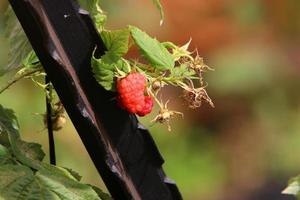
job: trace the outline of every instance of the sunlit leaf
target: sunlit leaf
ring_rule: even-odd
[[[4,108],[1,104],[0,106],[0,144],[6,146],[4,147],[10,148],[19,161],[28,166],[34,168],[38,168],[38,164],[35,162],[42,160],[44,156],[44,154],[42,150],[41,149],[41,145],[33,143],[28,143],[24,141],[21,141],[19,133],[19,127],[17,119],[13,111],[14,110]]]
[[[127,72],[128,70],[127,62],[125,60],[121,59],[114,63],[107,63],[105,62],[101,59],[97,59],[93,57],[91,62],[94,75],[98,83],[107,90],[114,91],[115,89],[114,72],[115,74],[116,68],[117,68],[121,70],[122,71]]]
[[[104,43],[107,49],[107,50],[103,56],[101,58],[104,62],[109,63],[117,62],[121,57],[127,53],[128,49],[129,34],[130,34],[128,29],[120,29],[122,30],[111,31],[107,31],[105,30],[101,32],[101,36]]]
[[[8,38],[9,42],[9,52],[8,63],[6,66],[2,66],[0,69],[0,76],[12,70],[21,68],[23,60],[27,57],[32,50],[32,48],[20,24],[11,7],[9,7],[6,14],[7,15],[7,19],[6,23],[5,32]]]
[[[167,70],[173,68],[175,64],[174,60],[172,56],[164,46],[157,40],[153,38],[152,38],[147,34],[136,27],[130,26],[130,31],[135,43],[139,48],[141,53],[147,61],[157,69],[160,70]]]
[[[96,192],[89,186],[85,184],[80,183],[64,174],[64,172],[59,168],[48,165],[46,168],[46,165],[38,171],[34,173],[30,168],[24,166],[16,165],[0,165],[0,199],[7,200],[28,200],[26,199],[37,200],[43,199],[52,200],[100,200]]]
[[[28,57],[25,57],[22,61],[22,66],[26,68],[32,68],[38,66],[40,64],[39,60],[37,56],[33,50],[31,50],[27,56]]]

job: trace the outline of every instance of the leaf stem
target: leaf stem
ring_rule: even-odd
[[[42,70],[42,67],[41,66],[37,66],[37,67],[31,69],[25,70],[21,70],[15,74],[13,78],[9,80],[6,84],[0,87],[0,94],[1,94],[15,83],[24,78],[33,74]]]

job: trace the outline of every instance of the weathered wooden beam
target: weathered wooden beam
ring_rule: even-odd
[[[97,169],[114,199],[119,200],[135,199],[152,200],[173,200],[182,199],[176,185],[166,177],[161,167],[164,161],[159,152],[149,132],[140,124],[135,116],[121,109],[116,105],[115,94],[105,90],[96,82],[91,71],[90,60],[93,50],[97,46],[99,54],[103,54],[105,49],[102,41],[98,34],[88,13],[80,8],[74,0],[9,0],[23,28],[63,104]],[[80,156],[77,161],[80,162]]]

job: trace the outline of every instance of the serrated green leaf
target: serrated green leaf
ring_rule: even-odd
[[[32,48],[20,24],[11,7],[9,7],[6,13],[6,17],[7,19],[6,23],[5,32],[8,38],[9,42],[9,50],[8,65],[0,68],[0,76],[12,70],[21,68],[23,60],[25,59],[32,50]]]
[[[128,52],[129,31],[128,29],[120,29],[122,30],[111,31],[107,31],[105,30],[101,32],[101,37],[107,49],[106,53],[100,58],[106,63],[113,63],[118,61],[124,55]]]
[[[16,165],[0,165],[0,199],[7,200],[38,200],[42,199],[53,200],[100,200],[96,192],[89,186],[85,184],[80,183],[77,181],[68,177],[62,169],[49,165],[44,165],[40,170],[35,173],[29,168],[24,166]]]
[[[99,188],[95,186],[91,185],[90,185],[97,194],[101,199],[102,200],[113,200],[113,198],[108,194],[104,192]]]
[[[45,156],[45,154],[42,149],[42,146],[40,144],[27,142],[20,140],[18,140],[17,143],[18,148],[19,148],[23,155],[32,160],[35,160],[42,161]]]
[[[0,144],[0,165],[9,164],[15,164],[16,162],[14,161],[12,156],[8,149],[4,146]]]
[[[69,168],[64,167],[62,168],[66,170],[70,173],[70,175],[74,177],[72,178],[74,178],[78,181],[80,181],[82,178],[82,176],[77,172]]]
[[[179,77],[186,78],[191,78],[194,74],[195,76],[195,71],[191,69],[190,69],[184,64],[181,65],[177,67],[172,68],[170,71],[170,77],[181,78]]]
[[[31,50],[29,54],[28,53],[27,57],[24,58],[22,62],[22,66],[26,68],[33,68],[39,66],[40,63],[38,58],[33,50]]]
[[[164,46],[160,42],[155,39],[152,38],[147,34],[136,27],[130,26],[130,29],[132,37],[135,43],[139,48],[141,53],[146,60],[157,69],[160,70],[168,70],[174,67],[175,63],[175,62],[172,56]]]
[[[28,185],[29,186],[30,186],[34,180],[34,176],[32,171],[28,167],[17,165],[0,165],[0,199],[7,200],[19,200],[26,199],[26,196],[32,198],[27,198],[30,199],[37,199],[32,197],[34,197],[35,196],[29,195],[31,196],[27,195],[30,193]]]
[[[64,175],[67,170],[65,171],[61,168],[49,165],[48,166],[44,165],[43,168],[36,173],[36,177],[42,187],[46,188],[57,195],[61,200],[100,200],[100,199],[95,191],[89,186],[85,184],[83,184],[72,178],[68,176]]]
[[[91,66],[92,64],[92,70],[96,79],[99,84],[107,90],[112,91],[116,90],[115,89],[114,72],[115,74],[116,68],[117,68],[121,70],[121,71],[128,72],[128,65],[126,61],[122,59],[121,59],[114,63],[107,63],[105,62],[101,59],[97,59],[94,57],[92,57]]]
[[[19,135],[19,125],[16,117],[13,111],[14,110],[4,108],[1,104],[0,107],[0,135],[3,134],[12,134]]]
[[[11,148],[12,151],[14,155],[19,161],[28,166],[37,169],[39,168],[37,161],[41,160],[44,156],[44,154],[41,149],[41,146],[37,144],[31,143],[27,143],[23,141],[21,141],[19,133],[19,127],[17,119],[15,115],[14,114],[13,110],[4,108],[1,104],[0,107],[0,140],[1,144],[6,146],[7,147]]]
[[[0,200],[38,200],[42,199],[53,200],[101,200],[101,199],[91,186],[78,182],[80,175],[72,170],[50,165],[41,161],[44,156],[41,145],[33,143],[29,143],[21,140],[18,131],[18,125],[17,120],[12,110],[3,108],[0,104],[0,122],[3,135],[8,135],[9,143],[7,146],[0,144]]]
[[[112,66],[112,65],[105,63],[100,59],[97,59],[93,57],[92,60],[91,64],[92,66],[92,70],[96,79],[99,84],[107,90],[112,90],[114,87],[114,83],[113,79],[114,75],[114,70]]]
[[[164,14],[162,6],[160,0],[152,0],[153,4],[156,6],[160,13],[161,20],[160,21],[160,25],[162,25],[164,20]]]
[[[10,133],[9,132],[8,136],[10,144],[10,147],[13,154],[20,163],[36,170],[40,169],[41,167],[40,160],[31,159],[34,157],[42,157],[41,153],[39,152],[35,152],[37,151],[36,149],[32,149],[25,151],[24,150],[25,147],[21,145],[25,142],[23,141],[21,141],[20,137],[21,136]]]

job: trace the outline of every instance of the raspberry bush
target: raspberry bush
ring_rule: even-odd
[[[120,106],[129,112],[142,116],[149,114],[151,112],[152,102],[151,98],[156,102],[159,107],[158,115],[151,121],[167,124],[168,130],[171,130],[169,122],[171,118],[183,114],[177,111],[170,111],[166,103],[158,99],[163,97],[164,86],[169,85],[181,88],[183,91],[183,99],[190,108],[195,109],[201,106],[202,102],[206,102],[213,107],[215,107],[206,90],[207,84],[203,79],[203,73],[213,70],[204,63],[203,58],[198,55],[197,50],[191,51],[188,48],[191,41],[182,46],[178,46],[171,42],[160,42],[133,25],[123,29],[114,31],[106,30],[101,23],[98,27],[98,29],[108,51],[100,58],[92,57],[92,66],[95,77],[99,84],[109,91],[117,91],[117,100]],[[134,45],[139,49],[140,57],[127,59],[126,55],[130,49]],[[133,82],[137,79],[142,80],[143,84],[139,82],[133,87]],[[145,102],[148,109],[143,110]],[[138,74],[140,78],[132,78]]]
[[[196,50],[192,51],[188,49],[190,42],[182,46],[178,46],[170,42],[160,42],[135,26],[131,26],[118,30],[109,30],[105,29],[106,16],[99,6],[99,0],[80,0],[81,5],[89,11],[107,50],[103,56],[99,57],[94,53],[91,59],[91,67],[95,78],[100,85],[107,90],[115,93],[115,103],[128,112],[142,117],[152,112],[155,102],[159,108],[157,116],[153,118],[153,122],[165,123],[171,131],[170,120],[177,116],[184,116],[181,112],[171,110],[167,107],[169,100],[162,101],[164,86],[171,85],[183,89],[183,96],[190,108],[199,108],[204,100],[214,106],[206,91],[207,85],[203,79],[203,73],[213,69],[205,65],[202,58],[198,54]],[[98,188],[80,182],[81,177],[73,170],[60,167],[43,162],[44,154],[39,144],[26,142],[21,139],[18,123],[13,111],[0,105],[0,179],[5,181],[0,181],[0,197],[6,199],[40,199],[44,197],[68,200],[79,199],[112,199],[109,195],[105,194]],[[8,8],[6,30],[10,45],[9,65],[0,68],[0,76],[18,70],[7,84],[0,87],[0,94],[22,78],[28,78],[44,90],[53,112],[49,119],[45,114],[40,114],[46,128],[50,127],[55,131],[62,129],[65,122],[65,111],[50,82],[45,84],[40,82],[45,75],[43,67],[29,43],[18,21],[11,8]],[[134,46],[139,49],[140,56],[136,58],[128,58],[127,53]],[[163,23],[164,14],[159,0],[153,0],[155,6],[159,9],[161,17],[160,25]],[[47,123],[52,122],[51,126]]]

